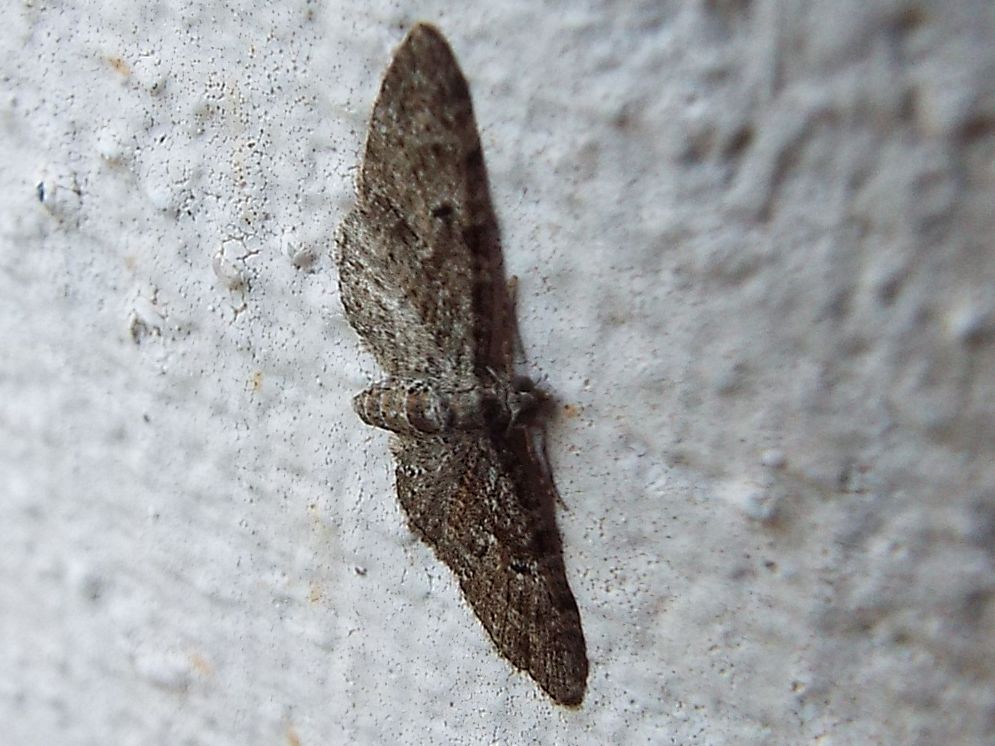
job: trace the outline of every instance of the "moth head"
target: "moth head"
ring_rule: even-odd
[[[528,422],[534,415],[542,410],[548,398],[544,391],[538,388],[531,378],[526,376],[516,375],[512,379],[504,394],[505,399],[504,404],[509,416],[508,426]]]

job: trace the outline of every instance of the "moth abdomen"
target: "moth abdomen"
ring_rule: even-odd
[[[416,436],[438,435],[460,431],[478,431],[495,427],[503,429],[516,423],[520,417],[535,408],[538,394],[531,388],[519,388],[514,384],[491,382],[487,385],[476,383],[456,388],[426,379],[391,378],[377,383],[354,397],[354,409],[367,424],[401,434]]]
[[[363,421],[370,425],[397,433],[416,436],[435,435],[447,432],[451,429],[453,417],[448,398],[433,387],[430,382],[422,379],[400,379],[392,378],[375,384],[353,398],[354,409]]]

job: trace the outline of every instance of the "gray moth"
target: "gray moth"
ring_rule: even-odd
[[[444,36],[433,26],[418,23],[405,37],[385,74],[371,116],[357,186],[356,205],[343,220],[335,238],[341,297],[347,319],[388,377],[355,397],[353,406],[364,423],[390,431],[398,498],[411,528],[455,574],[465,598],[502,656],[531,676],[556,703],[577,707],[585,696],[588,665],[580,615],[566,576],[554,513],[557,493],[542,446],[543,420],[551,399],[527,378],[515,374],[517,330],[512,298],[505,277],[497,221],[491,204],[487,176],[468,85]]]

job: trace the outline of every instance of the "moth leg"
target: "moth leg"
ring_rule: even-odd
[[[518,297],[519,279],[517,275],[512,275],[507,281],[506,285],[509,310],[509,324],[512,335],[513,355],[517,365],[524,365],[526,361],[525,359],[524,346],[517,321],[518,317],[517,308]]]
[[[518,285],[519,279],[517,275],[512,275],[507,281],[506,285],[510,305],[515,317],[517,317],[517,301]]]
[[[544,429],[540,427],[534,427],[530,429],[529,438],[530,449],[534,453],[536,462],[539,464],[555,497],[556,503],[561,506],[564,510],[569,510],[569,508],[563,499],[556,485],[550,464],[548,455],[546,434]]]

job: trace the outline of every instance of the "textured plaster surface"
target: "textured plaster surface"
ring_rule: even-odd
[[[609,3],[390,3],[12,3],[0,29],[0,714],[6,744],[637,743],[719,744],[986,743],[995,726],[995,11],[988,0],[938,2],[647,0]],[[567,509],[560,512],[567,568],[584,620],[593,672],[582,710],[560,710],[496,655],[444,569],[407,531],[395,501],[385,435],[364,427],[348,408],[351,395],[379,374],[341,315],[329,237],[349,204],[368,111],[393,47],[414,20],[435,21],[449,37],[471,84],[530,367],[563,402],[549,433],[549,453]]]

